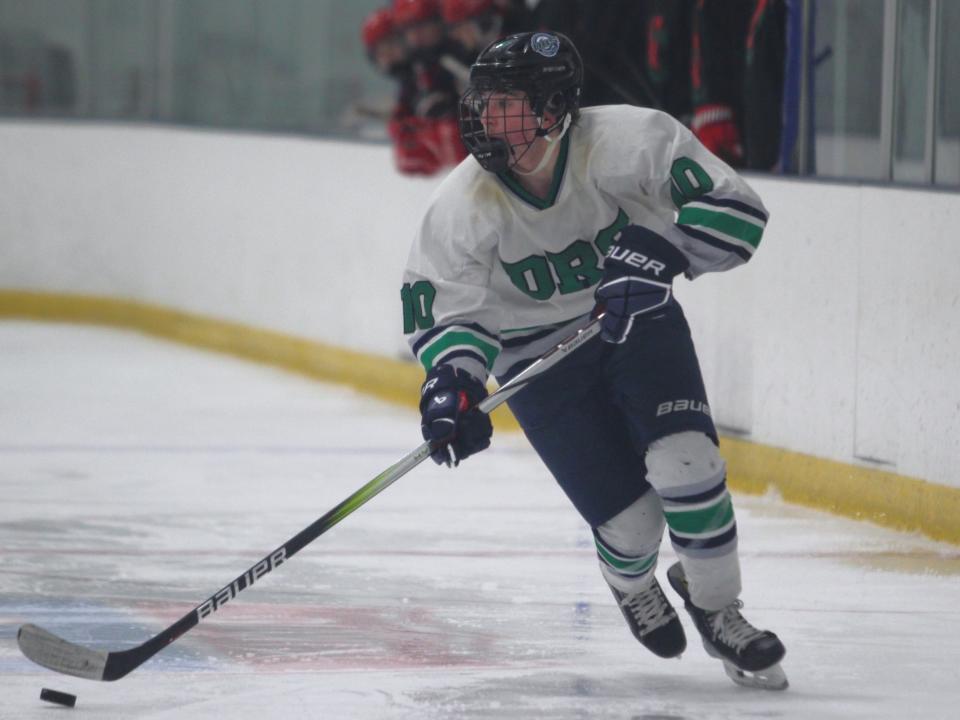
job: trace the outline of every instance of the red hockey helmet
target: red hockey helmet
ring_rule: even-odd
[[[451,24],[457,23],[488,14],[493,10],[493,0],[441,0],[441,5],[443,18],[446,23]]]
[[[393,0],[393,19],[397,27],[402,28],[413,24],[430,20],[439,19],[440,11],[437,0]]]
[[[388,8],[384,7],[373,11],[366,17],[362,25],[361,33],[363,42],[368,51],[375,45],[392,34],[395,29],[392,11]]]

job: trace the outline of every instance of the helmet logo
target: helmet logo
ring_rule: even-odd
[[[535,33],[530,40],[530,46],[532,50],[545,57],[552,57],[556,56],[560,48],[560,41],[555,35],[547,33]]]

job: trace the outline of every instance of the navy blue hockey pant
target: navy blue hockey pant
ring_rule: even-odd
[[[631,505],[649,489],[643,460],[648,446],[656,440],[675,433],[694,431],[706,434],[716,442],[716,432],[710,415],[697,357],[681,307],[674,302],[651,317],[637,317],[628,339],[621,345],[605,343],[598,336],[553,367],[508,401],[526,436],[583,518],[595,529]],[[516,366],[498,380],[502,383],[522,370]]]

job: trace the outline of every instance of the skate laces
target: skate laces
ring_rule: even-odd
[[[675,615],[671,606],[657,583],[653,583],[649,588],[638,592],[625,594],[620,601],[621,606],[628,608],[640,627],[649,632],[667,624]]]
[[[759,630],[746,621],[739,611],[743,607],[743,603],[738,599],[721,610],[711,615],[709,619],[715,638],[721,640],[728,645],[739,651],[746,647],[752,641],[764,635],[764,631]]]

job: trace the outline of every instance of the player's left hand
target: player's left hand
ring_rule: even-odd
[[[601,338],[609,343],[622,344],[629,334],[636,316],[650,312],[667,304],[672,295],[672,279],[688,268],[689,262],[681,251],[660,235],[642,226],[629,225],[623,228],[615,237],[605,258],[603,275],[594,296],[598,305],[602,305],[605,314],[601,323]]]
[[[489,447],[492,434],[492,425],[488,415],[478,410],[475,406],[488,395],[486,389],[479,380],[463,370],[442,364],[429,371],[422,388],[420,405],[422,434],[425,440],[433,442],[435,446],[431,456],[436,463],[454,466],[470,455]]]

